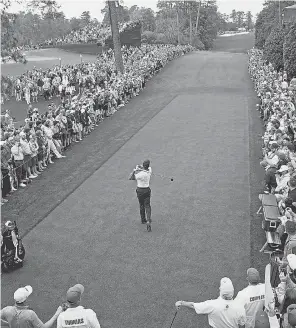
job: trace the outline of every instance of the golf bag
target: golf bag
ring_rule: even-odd
[[[14,270],[23,266],[23,260],[25,256],[25,249],[19,236],[18,229],[15,221],[14,224],[9,226],[5,225],[5,230],[1,234],[1,272],[9,272]]]

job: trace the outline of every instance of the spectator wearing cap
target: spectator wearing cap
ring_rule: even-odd
[[[195,310],[197,314],[207,314],[208,318],[209,326],[213,328],[241,328],[245,327],[246,321],[246,314],[245,309],[243,305],[233,300],[234,292],[234,288],[232,282],[229,278],[225,277],[220,280],[220,296],[216,299],[198,303],[181,301],[177,301],[175,305],[178,309],[182,306]]]
[[[27,303],[27,298],[31,295],[33,291],[32,287],[28,285],[20,288],[15,291],[14,296],[15,304],[12,306],[7,306],[1,310],[1,327],[7,326],[11,328],[51,328],[54,324],[62,310],[62,306],[59,306],[56,312],[50,320],[45,323],[42,322],[34,311],[30,309]]]
[[[75,327],[84,328],[101,328],[95,312],[91,309],[86,309],[81,305],[81,297],[84,291],[84,286],[80,284],[76,284],[75,286],[69,288],[66,295],[68,308],[58,316],[57,323],[57,328],[70,327],[77,328]]]
[[[247,271],[247,280],[249,284],[247,287],[240,291],[239,291],[235,300],[236,301],[243,305],[246,311],[246,328],[254,328],[255,323],[255,319],[258,312],[263,310],[265,299],[265,284],[260,283],[260,276],[258,271],[254,268],[249,268]]]

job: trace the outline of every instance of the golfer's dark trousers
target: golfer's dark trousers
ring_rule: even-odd
[[[137,188],[136,191],[140,207],[140,212],[141,220],[143,223],[146,222],[146,218],[148,223],[151,223],[151,207],[150,203],[151,191],[150,187],[146,187],[148,188]]]

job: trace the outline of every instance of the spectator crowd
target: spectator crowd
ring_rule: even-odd
[[[29,105],[27,117],[23,125],[19,129],[15,126],[8,109],[2,117],[1,126],[1,146],[2,204],[8,201],[7,197],[18,188],[25,188],[29,182],[38,177],[47,166],[53,163],[53,158],[59,159],[64,157],[65,150],[73,143],[79,142],[107,117],[113,114],[144,88],[147,81],[171,60],[193,50],[192,46],[154,45],[144,45],[139,48],[123,48],[123,57],[125,68],[123,75],[116,70],[114,54],[112,50],[100,55],[95,63],[82,63],[75,65],[56,66],[50,69],[44,70],[36,68],[18,77],[10,77],[17,87],[15,91],[17,100],[21,101],[24,97]],[[33,106],[31,102],[37,102],[39,95],[48,100],[55,96],[60,97],[61,101],[60,106],[50,102],[45,113],[41,113],[38,108]]]
[[[265,131],[262,137],[262,153],[263,158],[260,164],[265,173],[264,186],[264,193],[274,195],[280,213],[279,220],[279,225],[276,231],[280,237],[281,243],[273,255],[278,254],[278,256],[271,257],[277,261],[273,267],[275,275],[273,290],[279,316],[283,327],[294,327],[296,323],[292,324],[288,322],[289,312],[291,307],[296,308],[296,225],[296,114],[295,110],[296,102],[296,77],[289,79],[285,71],[276,71],[272,65],[264,60],[262,51],[252,48],[249,52],[249,72],[254,84],[259,100],[257,107],[259,114],[263,121]]]

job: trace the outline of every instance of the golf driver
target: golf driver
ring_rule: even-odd
[[[177,315],[178,310],[176,310],[173,318],[169,328],[172,328],[172,326]]]

